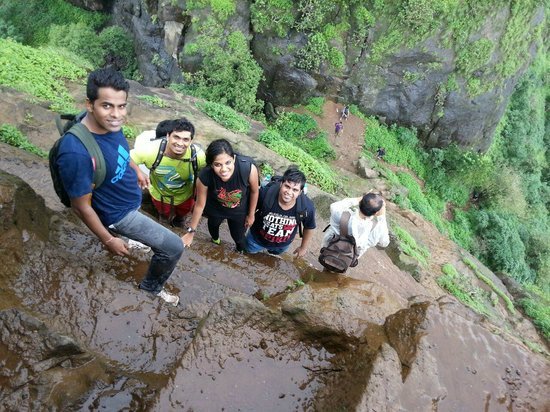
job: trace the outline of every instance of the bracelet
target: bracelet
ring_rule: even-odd
[[[105,245],[109,244],[111,241],[115,239],[115,238],[113,235],[108,241],[104,242]]]

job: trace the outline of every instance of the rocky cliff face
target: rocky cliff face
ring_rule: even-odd
[[[444,293],[435,283],[443,260],[455,262],[462,254],[432,226],[413,213],[388,205],[389,219],[408,229],[421,244],[429,246],[433,260],[415,277],[399,268],[386,250],[369,249],[357,266],[341,277],[322,271],[316,260],[322,236],[321,230],[316,230],[305,260],[264,255],[248,256],[234,252],[228,230],[222,226],[220,247],[210,242],[204,218],[192,247],[187,249],[169,281],[169,288],[180,296],[180,306],[173,308],[137,289],[152,253],[134,250],[125,258],[109,254],[75,215],[61,205],[53,191],[46,160],[0,142],[0,336],[0,410],[130,410],[137,411],[196,410],[241,410],[468,411],[547,411],[550,385],[548,354],[533,353],[524,342],[544,344],[528,321],[518,313],[511,314],[497,298],[490,316],[479,316]],[[267,159],[278,172],[289,164],[249,137],[232,133],[205,117],[195,106],[195,100],[166,90],[148,88],[131,83],[129,122],[141,130],[153,127],[159,120],[184,114],[198,127],[197,141],[204,146],[213,139],[227,137],[241,153],[252,154],[260,161]],[[0,94],[0,122],[11,120],[39,147],[47,150],[57,137],[54,115],[19,92],[3,87]],[[312,186],[308,192],[316,204],[318,229],[326,226],[329,196]],[[134,96],[143,94],[161,96],[168,106],[156,109]],[[502,283],[484,268],[484,273],[504,291]],[[78,85],[77,101],[84,101],[83,87]],[[371,184],[363,179],[356,190]],[[347,180],[352,175],[341,169]]]
[[[357,105],[363,112],[383,118],[388,122],[417,127],[428,146],[444,146],[452,142],[479,150],[488,149],[494,131],[520,74],[524,71],[536,49],[537,34],[544,22],[544,8],[529,0],[519,8],[514,2],[464,2],[452,6],[454,10],[440,9],[428,2],[394,2],[394,6],[380,5],[378,1],[365,7],[358,2],[324,2],[317,0],[291,2],[281,9],[272,9],[274,2],[227,1],[230,10],[219,11],[207,1],[194,2],[193,9],[183,0],[174,1],[114,0],[111,11],[116,22],[128,28],[134,36],[140,67],[146,86],[161,86],[181,80],[181,72],[196,72],[201,66],[201,49],[183,54],[184,46],[193,44],[201,32],[212,24],[218,25],[224,34],[219,42],[223,44],[227,34],[240,30],[249,40],[249,47],[264,72],[265,79],[260,86],[258,97],[275,105],[293,105],[319,95],[338,101]],[[107,8],[109,1],[98,2]]]

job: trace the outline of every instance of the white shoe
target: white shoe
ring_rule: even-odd
[[[152,249],[150,247],[140,242],[136,241],[132,239],[128,239],[128,245],[130,249],[134,249],[143,251],[144,252],[148,252]]]
[[[173,306],[177,306],[179,302],[179,296],[172,294],[168,292],[164,289],[162,289],[156,296],[160,297],[162,299],[166,302],[172,304]]]

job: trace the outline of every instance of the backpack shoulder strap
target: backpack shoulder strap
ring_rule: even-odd
[[[152,172],[157,168],[161,161],[164,155],[164,153],[167,143],[167,139],[163,137],[160,143],[158,152],[154,162],[153,163],[150,168],[150,172]]]
[[[348,225],[350,218],[350,212],[346,211],[342,213],[340,220],[340,234],[343,236],[348,236]]]
[[[104,157],[98,144],[94,137],[88,129],[80,122],[73,125],[67,132],[72,134],[78,138],[83,144],[90,155],[94,164],[94,188],[97,189],[104,181],[106,174],[106,166]]]
[[[262,215],[266,215],[273,207],[278,196],[279,188],[279,184],[275,183],[270,186],[265,188],[266,192],[263,198],[262,207]]]

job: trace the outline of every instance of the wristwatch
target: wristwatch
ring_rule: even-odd
[[[187,230],[188,233],[195,233],[196,231],[197,230],[190,227],[188,227]]]

